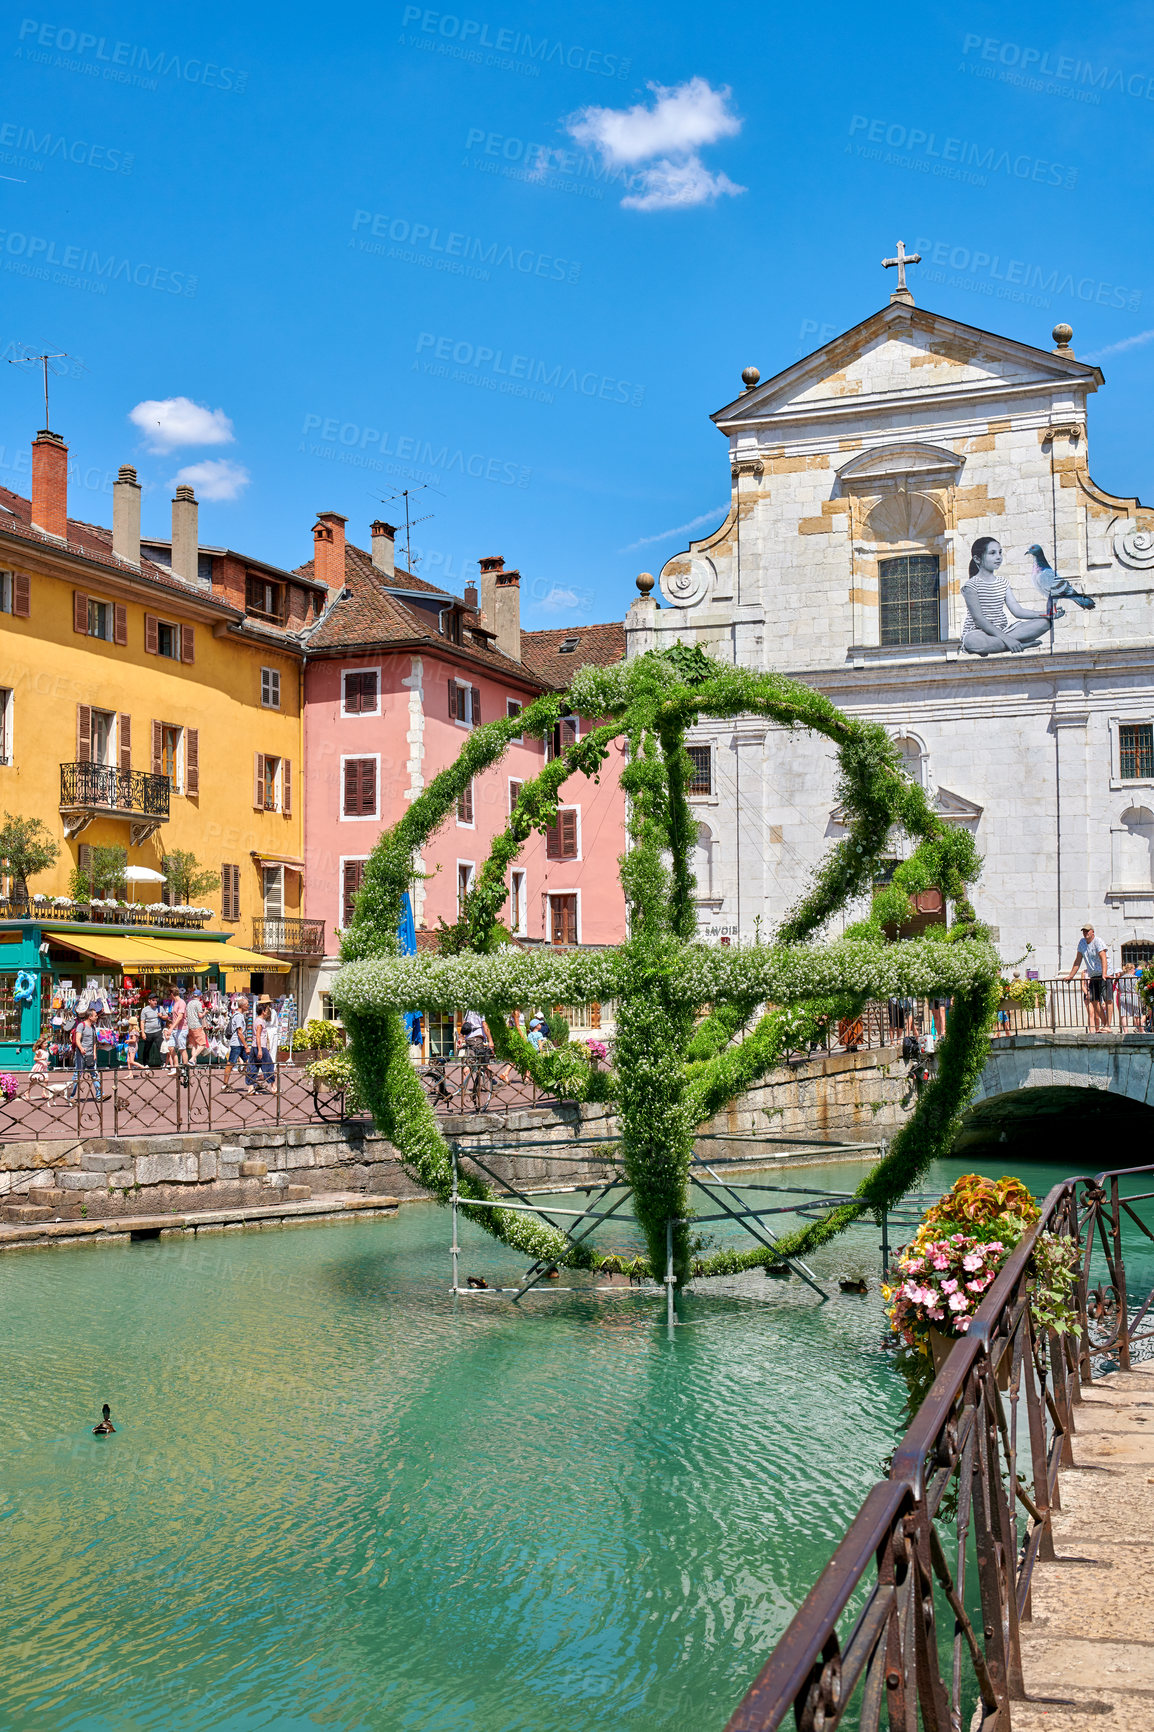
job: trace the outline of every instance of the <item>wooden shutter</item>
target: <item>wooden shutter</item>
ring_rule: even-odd
[[[342,927],[348,927],[352,923],[354,916],[353,898],[362,885],[365,865],[364,860],[346,860],[343,865],[342,894]]]
[[[458,697],[459,689],[455,679],[451,677],[448,681],[448,717],[455,720],[459,718]]]
[[[199,729],[185,728],[185,794],[190,795],[199,795]]]
[[[183,663],[190,664],[194,662],[195,646],[195,629],[188,625],[182,625],[180,629],[180,640],[181,650],[180,659]]]
[[[154,655],[158,654],[158,618],[146,613],[144,617],[145,643],[145,652]]]
[[[253,803],[256,808],[263,809],[265,805],[265,759],[263,754],[257,753],[254,757],[254,784]]]
[[[131,718],[129,714],[121,713],[119,717],[118,735],[119,753],[119,768],[122,774],[130,774],[132,766],[131,757]]]
[[[560,859],[560,831],[558,822],[553,822],[546,828],[546,851],[548,859]]]
[[[88,877],[91,885],[91,845],[79,844],[78,849],[78,865],[81,871]]]
[[[578,853],[577,840],[577,809],[561,809],[558,815],[560,832],[561,859],[575,859]]]
[[[86,636],[88,632],[88,598],[86,594],[78,591],[74,591],[74,631]]]
[[[458,818],[461,823],[472,823],[474,818],[473,795],[473,783],[471,778],[466,784],[458,801]]]
[[[222,919],[233,920],[239,919],[239,866],[225,862],[221,868]]]
[[[281,810],[283,814],[287,815],[291,814],[292,804],[292,770],[291,761],[287,759],[282,759],[281,773],[282,777],[282,793]]]
[[[509,782],[509,810],[511,815],[520,797],[523,785],[523,782],[511,779]]]
[[[359,782],[359,768],[360,760],[349,758],[344,763],[343,816],[358,816],[360,795]]]
[[[158,776],[163,774],[163,724],[155,719],[151,721],[151,773]]]
[[[127,646],[127,607],[122,604],[114,604],[114,622],[113,641],[117,646]]]
[[[30,617],[30,578],[28,574],[23,572],[12,572],[12,616],[26,618]]]
[[[473,725],[479,725],[481,721],[481,711],[480,692],[478,688],[474,687],[471,692],[471,714],[470,719]]]
[[[87,763],[91,761],[91,706],[77,704],[76,760],[80,763]]]

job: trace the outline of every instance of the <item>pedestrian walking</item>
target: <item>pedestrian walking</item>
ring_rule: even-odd
[[[41,1092],[38,1098],[47,1102],[52,1098],[47,1083],[50,1040],[47,1035],[42,1035],[36,1043],[33,1050],[33,1061],[23,1098],[31,1101],[33,1085],[38,1086]]]
[[[87,1076],[90,1089],[97,1101],[101,1100],[101,1088],[97,1065],[97,1048],[96,1035],[97,1011],[91,1008],[77,1023],[72,1033],[73,1059],[75,1075],[73,1084],[67,1095],[70,1100],[77,1097],[82,1077]]]
[[[187,1061],[189,1065],[196,1065],[202,1053],[208,1057],[208,1039],[204,1027],[204,1006],[199,988],[195,984],[189,993],[185,1008],[187,1032]]]
[[[179,986],[174,986],[171,991],[169,1033],[172,1043],[167,1062],[173,1069],[187,1062],[187,1044],[188,1030],[186,1001],[181,994]]]
[[[242,995],[236,1000],[229,1017],[229,1048],[228,1059],[221,1086],[226,1090],[232,1090],[231,1078],[235,1069],[243,1075],[247,1067],[249,1044],[247,1033],[247,1023],[249,1004],[248,998]]]
[[[162,1064],[161,1045],[164,1025],[159,1006],[158,993],[154,990],[149,993],[140,1013],[141,1041],[141,1064],[148,1068],[158,1068]]]
[[[252,1042],[249,1049],[245,1092],[250,1095],[275,1088],[275,1062],[270,1049],[270,1034],[274,1020],[271,1002],[266,1002],[254,1019]],[[258,1076],[263,1080],[258,1086]]]
[[[1108,957],[1106,946],[1096,936],[1092,925],[1087,924],[1082,927],[1075,960],[1065,978],[1071,980],[1080,969],[1084,969],[1083,994],[1087,1009],[1090,1032],[1100,1032],[1109,1027],[1111,1018],[1111,1001],[1109,987]]]

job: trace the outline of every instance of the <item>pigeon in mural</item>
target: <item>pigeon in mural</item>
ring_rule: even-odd
[[[1060,599],[1070,599],[1080,608],[1091,610],[1097,606],[1095,600],[1081,592],[1066,579],[1059,576],[1051,567],[1044,551],[1037,543],[1026,550],[1034,565],[1033,577],[1036,587],[1049,605]],[[1064,610],[1055,609],[1054,618],[1064,617]]]

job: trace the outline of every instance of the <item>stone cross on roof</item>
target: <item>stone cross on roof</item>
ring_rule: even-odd
[[[921,262],[921,254],[906,255],[904,248],[904,240],[897,241],[897,257],[882,260],[884,268],[897,267],[898,273],[897,287],[890,297],[891,304],[899,301],[910,305],[914,304],[912,293],[907,287],[905,275],[906,264],[916,264]]]

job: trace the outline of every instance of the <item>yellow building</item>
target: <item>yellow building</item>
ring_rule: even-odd
[[[68,452],[60,435],[42,431],[33,443],[31,501],[0,488],[0,810],[40,817],[62,845],[59,863],[28,886],[33,895],[64,897],[75,867],[87,868],[97,845],[126,850],[127,865],[163,872],[166,853],[186,849],[221,880],[219,889],[195,898],[236,945],[288,960],[323,953],[323,935],[301,920],[303,755],[301,630],[321,613],[325,586],[223,549],[198,545],[196,501],[190,488],[177,488],[171,541],[140,541],[140,491],[134,470],[124,467],[115,486],[112,532],[67,517]],[[138,902],[156,903],[165,892],[156,881],[128,889]]]

